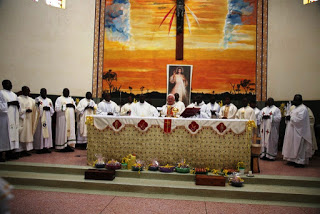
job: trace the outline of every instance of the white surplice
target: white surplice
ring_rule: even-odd
[[[132,109],[131,116],[146,117],[157,117],[158,115],[157,111],[154,106],[150,105],[149,103],[145,101],[144,103],[139,102],[134,104],[132,107]]]
[[[121,110],[120,115],[123,116],[130,116],[131,114],[131,110],[134,103],[127,103],[121,107]],[[129,114],[127,113],[130,112]]]
[[[314,155],[315,151],[318,150],[318,149],[315,133],[314,129],[315,119],[314,115],[312,111],[309,107],[307,107],[309,115],[310,127],[312,139],[312,155]]]
[[[308,164],[309,159],[312,155],[312,139],[311,135],[310,126],[309,115],[307,107],[302,104],[294,108],[290,113],[291,118],[289,122],[287,123],[283,147],[283,159],[289,161],[294,162],[298,164]]]
[[[114,102],[110,100],[109,102],[105,100],[101,101],[98,105],[97,110],[97,114],[106,115],[108,115],[108,113],[112,113],[114,116],[118,116],[120,112],[120,107]]]
[[[56,119],[56,132],[55,145],[56,149],[63,149],[68,145],[72,147],[75,147],[76,140],[75,129],[75,112],[74,108],[68,107],[66,107],[66,104],[71,104],[75,105],[75,103],[72,97],[67,97],[61,96],[59,97],[58,97],[55,103]]]
[[[236,117],[234,118],[239,119],[245,119],[255,121],[253,122],[257,123],[256,121],[256,117],[254,109],[253,109],[249,106],[248,106],[240,108],[237,112],[236,115]]]
[[[1,90],[0,93],[0,152],[10,150],[10,142],[9,133],[10,129],[9,122],[9,118],[8,107],[7,102],[8,102],[3,93],[7,93],[10,91],[5,90]],[[18,139],[18,138],[19,137],[15,138]]]
[[[36,129],[37,121],[36,122],[37,114],[37,110],[35,104],[35,100],[28,96],[26,96],[22,95],[18,97],[18,99],[20,106],[20,130],[19,134],[20,144],[20,150],[27,151],[29,151],[33,149],[33,137]],[[25,112],[29,109],[33,111],[29,113]]]
[[[266,157],[270,159],[275,159],[277,155],[278,150],[279,128],[280,123],[281,119],[281,113],[280,109],[273,105],[272,106],[268,106],[264,108],[260,111],[260,116],[259,116],[261,124],[260,126],[261,142],[261,153],[260,157]],[[263,115],[270,115],[270,119],[262,119]]]
[[[7,103],[7,102],[18,101],[16,94],[11,91],[10,91],[3,89],[0,94],[2,102],[1,118],[0,119],[3,123],[2,125],[5,127],[6,120],[8,120],[9,137],[10,141],[10,150],[17,149],[19,149],[19,110],[17,106],[10,105],[8,108]],[[6,142],[7,137],[5,136],[6,132],[5,130],[4,133],[3,138],[1,134],[0,138],[5,140]]]
[[[40,150],[44,148],[49,148],[53,147],[52,136],[52,116],[54,113],[54,107],[51,99],[50,98],[46,98],[44,99],[40,96],[35,99],[35,103],[39,103],[39,105],[37,108],[38,114],[39,114],[37,127],[34,136],[34,143],[33,145],[35,150]],[[50,109],[49,111],[45,111],[44,112],[43,107],[49,107]]]
[[[211,114],[211,118],[215,119],[219,118],[220,106],[220,105],[216,103],[216,102],[212,104],[210,101],[207,105],[210,110],[211,111],[215,111],[215,114]]]
[[[90,108],[86,109],[84,108],[88,107],[86,106],[95,108],[96,106],[95,102],[91,99],[89,99],[85,98],[81,99],[76,108],[77,120],[77,144],[82,144],[87,143],[87,127],[85,123],[86,119],[86,117],[94,114],[94,110]]]
[[[189,108],[200,108],[200,110],[199,114],[197,114],[189,118],[211,118],[211,113],[210,109],[204,102],[203,100],[202,102],[198,104],[198,103],[194,102],[196,103],[192,103],[186,107]]]
[[[220,108],[219,117],[219,118],[223,118],[226,114],[227,115],[227,119],[235,119],[235,115],[236,115],[238,109],[237,108],[234,104],[230,103],[229,105],[225,105]]]

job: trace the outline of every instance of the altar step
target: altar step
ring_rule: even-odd
[[[242,200],[257,203],[277,203],[295,206],[303,206],[320,207],[320,178],[306,177],[280,176],[256,175],[252,178],[244,177],[245,183],[242,188],[230,187],[227,183],[225,187],[203,186],[197,186],[194,181],[195,176],[191,174],[166,173],[143,171],[140,173],[127,170],[120,170],[116,172],[116,178],[112,181],[84,180],[84,172],[90,167],[80,166],[58,165],[34,163],[10,162],[0,163],[0,176],[5,179],[17,188],[67,192],[75,192],[127,196],[135,196],[161,198],[169,198],[199,200],[231,201],[238,202]]]

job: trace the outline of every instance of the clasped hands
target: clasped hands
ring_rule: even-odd
[[[289,115],[285,117],[285,120],[290,121],[291,117],[290,115]]]

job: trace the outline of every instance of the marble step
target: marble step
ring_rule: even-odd
[[[6,170],[0,169],[0,176],[5,179],[13,185],[28,187],[33,186],[48,188],[48,187],[62,190],[66,189],[89,190],[129,193],[134,194],[165,195],[192,196],[197,197],[221,198],[238,200],[271,201],[291,202],[302,203],[310,203],[315,204],[320,201],[320,187],[305,187],[297,186],[252,184],[245,181],[244,187],[239,188],[228,185],[227,183],[225,187],[205,186],[196,186],[194,181],[169,180],[157,179],[152,179],[125,177],[117,177],[112,181],[107,181],[85,180],[84,175],[63,173],[29,172],[24,171]]]
[[[11,162],[0,163],[0,170],[11,171],[24,172],[47,173],[58,174],[79,175],[84,176],[84,172],[88,169],[93,167],[87,166],[64,165],[52,164],[32,163],[9,161]],[[266,175],[255,174],[255,177],[249,177],[243,176],[246,184],[252,184],[288,186],[305,187],[315,187],[320,188],[320,178],[312,177],[290,176]],[[116,170],[116,178],[125,178],[148,179],[164,180],[177,181],[187,181],[194,182],[195,178],[195,175],[189,173],[185,174],[177,173],[166,173],[147,171],[143,171],[140,173],[128,170]]]

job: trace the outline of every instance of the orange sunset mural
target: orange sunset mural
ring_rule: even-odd
[[[176,4],[176,0],[106,0],[103,72],[106,74],[110,69],[117,77],[111,76],[111,81],[107,82],[107,78],[104,74],[103,91],[111,90],[137,94],[144,92],[156,91],[160,93],[166,93],[167,87],[167,64],[193,65],[191,89],[193,93],[222,93],[226,92],[237,93],[254,93],[256,70],[256,12],[257,4],[256,0],[185,0],[184,39],[184,60],[175,60],[176,36],[176,17],[172,17],[174,10],[170,11]],[[236,86],[243,80],[249,81],[251,87],[246,89],[242,88],[236,90]],[[169,33],[171,18],[172,25]],[[161,23],[166,16],[166,19]]]

